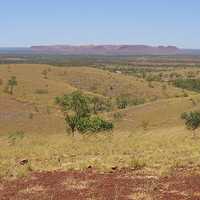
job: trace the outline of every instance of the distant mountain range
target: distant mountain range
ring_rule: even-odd
[[[175,46],[158,46],[138,45],[84,45],[80,46],[60,45],[55,45],[53,46],[32,46],[31,49],[33,52],[42,53],[58,54],[73,55],[166,55],[187,54],[199,54],[200,56],[200,50],[181,49]]]
[[[144,45],[86,45],[80,46],[60,45],[57,45],[53,46],[35,46],[31,47],[32,51],[37,52],[50,53],[67,54],[67,55],[71,54],[76,55],[142,55],[146,54],[150,55],[155,54],[176,54],[180,52],[180,51],[181,50],[174,46],[166,46],[168,47],[162,46],[155,47]]]
[[[186,54],[195,55],[200,55],[200,50],[188,49],[181,49],[175,46],[159,46],[137,45],[83,45],[79,46],[67,45],[48,45],[44,46],[33,46],[29,48],[0,48],[0,54],[3,53],[14,53],[43,54],[76,55],[182,55]]]

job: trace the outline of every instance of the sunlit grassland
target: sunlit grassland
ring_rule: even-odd
[[[119,168],[128,167],[139,170],[151,171],[160,174],[167,173],[172,169],[189,165],[196,166],[200,163],[200,138],[194,139],[191,133],[183,127],[177,127],[175,128],[152,130],[148,132],[123,132],[106,133],[94,135],[88,135],[82,136],[78,134],[74,137],[69,136],[65,133],[53,135],[49,135],[46,133],[42,135],[36,134],[31,134],[30,136],[27,132],[23,138],[18,138],[14,141],[9,138],[9,134],[1,135],[0,140],[1,151],[0,152],[0,177],[18,177],[23,176],[32,171],[59,170],[67,170],[71,169],[80,170],[84,169],[90,166],[98,170],[103,171],[111,170],[112,167],[117,167]],[[28,164],[20,165],[19,162],[24,159],[28,159]]]

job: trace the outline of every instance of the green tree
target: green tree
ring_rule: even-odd
[[[7,87],[8,91],[12,96],[14,88],[14,87],[18,85],[16,84],[18,84],[15,76],[13,76],[8,80]]]
[[[185,113],[184,112],[181,116],[182,119],[185,120],[185,124],[188,129],[193,131],[193,136],[195,136],[195,130],[199,128],[200,124],[200,112],[196,111],[193,112]]]
[[[56,97],[56,103],[60,105],[64,114],[65,118],[65,121],[67,125],[71,130],[72,134],[77,130],[82,133],[89,132],[94,132],[103,131],[106,129],[112,129],[113,126],[108,122],[96,116],[97,117],[91,115],[91,106],[93,111],[94,107],[94,99],[92,99],[88,96],[84,95],[81,92],[77,91],[75,92],[74,92],[69,95],[65,95],[62,97]],[[96,105],[97,101],[95,99],[95,107]],[[90,105],[92,104],[93,106]]]
[[[74,136],[74,132],[75,132],[78,119],[79,118],[75,115],[70,115],[66,112],[64,113],[65,117],[65,121],[68,126],[71,130],[71,131]]]
[[[75,91],[69,95],[65,95],[62,97],[58,97],[56,98],[56,102],[62,107],[63,111],[71,111],[79,117],[84,117],[88,116],[90,112],[89,105],[89,99],[88,97],[83,95],[81,92],[77,91]]]

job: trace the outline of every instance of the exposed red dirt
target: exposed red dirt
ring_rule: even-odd
[[[0,199],[3,200],[86,200],[127,200],[129,199],[142,200],[200,200],[200,175],[186,172],[178,172],[170,176],[159,178],[155,176],[151,176],[140,172],[137,173],[130,170],[114,170],[109,173],[100,173],[90,169],[85,171],[73,171],[63,172],[59,171],[49,172],[34,173],[27,177],[10,181],[0,181]]]

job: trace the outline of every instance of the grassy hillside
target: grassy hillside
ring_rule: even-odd
[[[121,95],[129,95],[133,97],[142,97],[148,100],[150,100],[162,98],[166,98],[183,95],[183,91],[171,86],[166,85],[166,90],[163,89],[163,84],[154,82],[150,86],[147,81],[138,78],[110,72],[102,70],[91,68],[83,67],[71,68],[69,67],[64,70],[63,74],[62,79],[71,85],[77,88],[96,93],[106,96],[111,97],[115,97]]]
[[[90,92],[100,94],[107,97],[116,97],[122,94],[129,95],[135,97],[142,97],[148,100],[163,98],[166,98],[183,95],[182,90],[166,84],[164,89],[162,83],[152,82],[150,85],[147,81],[138,78],[110,72],[102,70],[92,68],[82,67],[54,67],[47,65],[25,64],[11,64],[9,65],[0,65],[0,77],[3,83],[0,87],[1,96],[3,94],[3,90],[8,80],[11,76],[16,76],[18,83],[15,93],[14,97],[20,97],[24,99],[29,101],[47,103],[52,102],[53,97],[60,95],[64,93],[70,92],[76,89],[81,89]],[[44,74],[43,74],[46,70],[46,79]],[[42,96],[41,94],[43,90],[44,91]]]
[[[199,109],[200,97],[197,93],[186,91],[189,96],[184,98],[185,94],[182,90],[169,85],[164,91],[161,83],[152,81],[153,87],[148,84],[145,80],[134,77],[86,67],[68,68],[52,67],[47,65],[21,64],[19,65],[0,65],[0,78],[3,82],[0,86],[0,142],[1,146],[0,159],[0,175],[5,177],[18,176],[22,176],[28,172],[34,170],[75,169],[82,169],[91,166],[105,170],[109,169],[114,166],[121,167],[131,167],[137,169],[153,170],[157,173],[163,173],[175,167],[190,164],[195,165],[199,165],[199,140],[193,140],[189,131],[185,129],[184,124],[180,118],[182,112]],[[120,110],[114,108],[111,112],[101,113],[103,116],[112,120],[115,127],[111,133],[103,133],[92,135],[81,135],[77,134],[73,137],[67,135],[64,121],[62,113],[54,103],[54,98],[78,89],[84,90],[82,92],[88,93],[106,98],[111,97],[113,99],[122,94],[128,94],[132,97],[142,97],[147,100],[144,105],[133,106]],[[5,93],[4,89],[8,80],[12,76],[16,76],[18,82],[13,95]],[[29,164],[25,166],[18,165],[20,159],[29,159]]]
[[[168,99],[160,100],[142,105],[131,107],[121,111],[117,111],[113,113],[109,113],[109,117],[113,117],[116,113],[121,116],[119,120],[117,120],[117,129],[123,130],[128,129],[126,130],[145,129],[153,129],[157,128],[166,127],[164,128],[182,126],[183,122],[180,117],[183,112],[185,112],[195,110],[199,110],[200,108],[200,98],[199,94],[194,96],[190,97],[183,97]]]
[[[154,87],[149,87],[148,83],[144,80],[128,76],[91,68],[81,67],[54,67],[47,65],[21,64],[12,64],[8,65],[0,65],[0,78],[3,82],[0,86],[0,108],[1,112],[0,121],[1,121],[0,125],[1,131],[6,133],[10,131],[23,130],[26,132],[46,132],[50,133],[63,132],[65,131],[64,123],[62,114],[58,108],[54,105],[54,99],[56,96],[60,96],[66,93],[70,93],[76,89],[80,89],[87,93],[88,92],[94,95],[101,95],[105,97],[112,97],[113,101],[117,96],[124,94],[133,97],[143,98],[147,101],[172,97],[177,96],[183,96],[182,90],[169,86],[163,91],[161,83],[152,83]],[[14,89],[14,94],[10,95],[4,92],[7,82],[11,76],[16,76],[18,84]],[[129,121],[134,124],[140,124],[142,120],[136,120],[131,116],[128,115],[124,118],[122,118],[120,128],[126,129],[127,124],[123,125],[124,121]],[[142,106],[135,110],[142,109],[138,113],[139,117],[144,111],[145,107]],[[137,113],[132,107],[129,112]],[[143,120],[149,121],[148,118]],[[149,107],[153,107],[154,103]],[[151,114],[149,118],[152,119]]]

